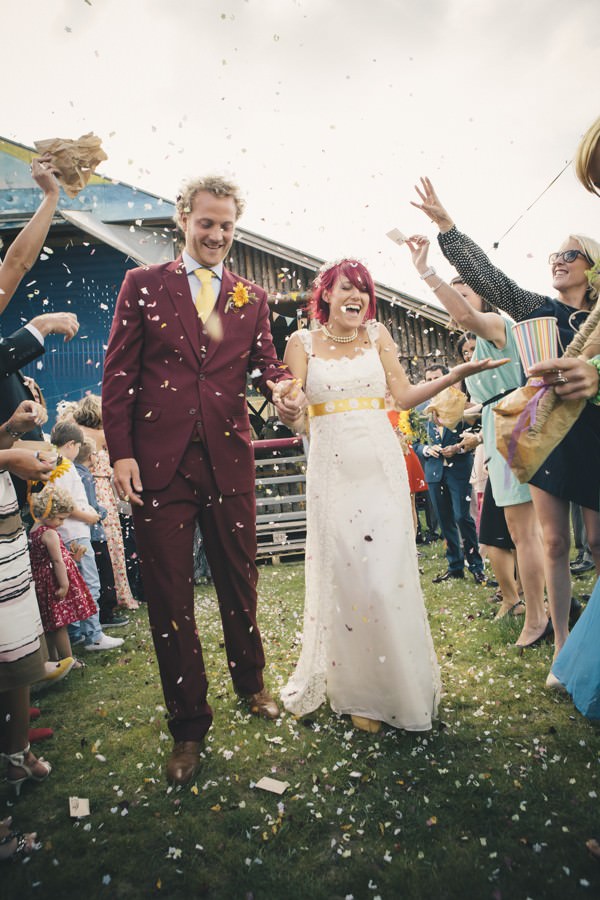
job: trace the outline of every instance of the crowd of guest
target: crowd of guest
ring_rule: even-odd
[[[93,475],[100,449],[86,441],[74,415],[86,415],[86,405],[80,402],[54,426],[50,435],[41,431],[49,418],[43,395],[35,381],[21,372],[21,367],[44,354],[47,337],[61,334],[66,342],[73,339],[80,328],[76,315],[69,311],[38,315],[13,334],[0,339],[0,628],[0,750],[6,766],[6,780],[18,795],[26,781],[42,782],[52,773],[51,764],[33,753],[30,745],[52,737],[52,728],[31,727],[40,714],[39,707],[31,706],[30,697],[55,685],[74,670],[85,668],[85,662],[74,655],[73,646],[81,644],[85,652],[118,650],[124,639],[107,635],[104,630],[127,625],[127,618],[118,612],[119,605],[135,608],[137,604],[122,577],[116,591],[114,571],[126,578],[121,530],[114,493],[105,489],[111,478],[106,463]],[[8,249],[0,267],[0,312],[4,311],[22,279],[40,253],[58,201],[59,187],[50,159],[43,157],[32,162],[32,178],[42,191],[41,205]],[[0,823],[0,860],[31,849],[36,835],[13,831],[9,820]],[[110,511],[98,502],[97,493],[109,499],[111,518],[107,525],[114,543],[110,548],[102,524]]]

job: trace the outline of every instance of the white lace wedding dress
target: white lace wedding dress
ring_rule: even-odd
[[[335,713],[359,715],[411,731],[430,730],[440,694],[439,672],[420,586],[407,474],[403,454],[384,409],[358,409],[311,417],[307,478],[306,593],[301,655],[295,672],[281,694],[286,710],[302,716],[316,709],[328,697]],[[384,398],[386,387],[384,371],[376,346],[356,354],[356,358],[321,359],[311,355],[312,333],[300,332],[308,358],[306,393],[310,404],[350,398]],[[368,325],[369,338],[374,342],[378,325]]]

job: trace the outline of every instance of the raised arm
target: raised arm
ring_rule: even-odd
[[[24,275],[34,264],[45,241],[58,201],[60,189],[52,168],[46,156],[32,161],[32,177],[42,190],[44,195],[41,204],[28,223],[17,236],[9,248],[0,267],[0,313],[6,308]]]
[[[453,286],[445,282],[433,268],[428,265],[427,259],[430,242],[424,235],[414,235],[406,242],[412,257],[412,261],[420,275],[435,294],[454,320],[463,330],[472,332],[480,337],[493,343],[500,349],[506,345],[506,327],[504,319],[499,314],[491,312],[484,313],[474,308],[462,294]]]
[[[421,202],[411,201],[412,205],[424,212],[439,228],[438,242],[444,255],[470,287],[481,296],[509,314],[517,321],[527,318],[548,299],[544,295],[525,290],[494,265],[482,249],[466,235],[458,231],[452,219],[441,203],[429,178],[421,178],[421,186],[415,186]]]

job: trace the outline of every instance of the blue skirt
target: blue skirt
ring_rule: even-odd
[[[600,579],[598,579],[586,608],[571,632],[552,667],[552,672],[566,688],[579,712],[591,719],[600,719]]]

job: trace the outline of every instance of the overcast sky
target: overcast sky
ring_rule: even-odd
[[[195,174],[222,172],[237,178],[249,201],[242,226],[325,259],[357,254],[379,280],[428,300],[432,297],[414,273],[406,248],[398,249],[384,235],[391,228],[436,234],[427,219],[409,204],[418,175],[429,174],[457,224],[488,250],[520,216],[524,216],[492,254],[497,263],[526,287],[551,292],[546,258],[570,231],[600,236],[600,203],[580,187],[570,167],[528,213],[527,208],[571,159],[580,136],[600,113],[598,56],[600,44],[599,0],[332,0],[51,0],[2,4],[3,62],[2,136],[30,145],[37,139],[97,132],[109,157],[99,172],[174,200],[180,181]],[[432,260],[445,275],[450,271],[437,252]]]

